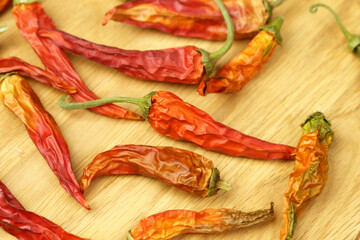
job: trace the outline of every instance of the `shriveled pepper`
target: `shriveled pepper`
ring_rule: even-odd
[[[230,188],[228,184],[220,180],[220,171],[216,169],[211,161],[196,153],[182,149],[170,147],[166,147],[138,145],[118,145],[108,151],[99,154],[94,159],[83,171],[83,175],[80,181],[80,186],[83,193],[86,190],[92,181],[98,177],[110,175],[137,174],[158,179],[168,184],[190,193],[200,195],[204,197],[216,194],[219,189],[229,190]]]
[[[77,91],[76,88],[67,84],[66,83],[50,73],[28,63],[18,58],[14,57],[10,57],[8,58],[0,58],[0,73],[16,72],[20,75],[30,77],[42,83],[44,83],[64,92],[69,93],[74,93]]]
[[[1,12],[8,6],[11,1],[12,0],[0,0],[0,12]]]
[[[348,47],[350,51],[354,53],[359,57],[360,57],[360,35],[351,34],[345,27],[342,23],[340,19],[333,9],[328,6],[328,5],[320,3],[316,4],[313,4],[310,8],[310,12],[312,13],[316,13],[318,9],[318,7],[323,7],[329,10],[332,15],[333,15],[341,30],[345,36],[348,42]]]
[[[321,193],[325,186],[328,178],[328,151],[334,136],[334,135],[330,127],[330,123],[321,112],[316,112],[308,117],[306,121],[302,125],[303,131],[303,135],[300,140],[297,148],[294,153],[295,157],[295,165],[290,177],[288,186],[283,199],[283,219],[280,237],[281,240],[289,240],[293,239],[294,233],[298,218],[302,214],[309,204],[311,200],[317,197]]]
[[[1,77],[0,84],[0,101],[24,123],[30,137],[38,149],[49,165],[52,170],[59,180],[62,187],[84,207],[90,209],[89,205],[80,190],[80,188],[72,170],[70,154],[67,144],[61,132],[54,119],[43,107],[39,99],[25,79],[18,75],[7,74]]]
[[[189,46],[159,50],[142,51],[126,50],[96,44],[60,31],[52,30],[40,30],[39,35],[44,38],[48,38],[52,40],[54,44],[64,49],[80,55],[88,59],[95,61],[104,65],[112,67],[123,73],[136,78],[151,80],[188,84],[198,84],[205,75],[211,74],[215,64],[231,47],[233,40],[234,31],[232,22],[230,16],[221,0],[215,0],[214,3],[218,4],[225,19],[228,32],[227,40],[221,49],[211,54],[205,50],[194,46]]]
[[[198,91],[200,95],[205,95],[208,93],[231,93],[238,92],[258,73],[259,73],[263,65],[268,62],[278,44],[282,42],[280,31],[283,22],[283,18],[279,16],[272,24],[261,27],[262,30],[254,37],[247,47],[229,62],[223,66],[215,76],[204,78],[200,84],[199,83]]]
[[[226,26],[218,7],[213,0],[134,0],[122,4],[115,7],[106,14],[103,22],[103,26],[111,20],[127,23],[143,28],[152,28],[175,35],[213,40],[222,40],[226,39]],[[258,28],[265,24],[271,17],[273,8],[281,4],[285,0],[223,0],[224,3],[234,23],[235,33],[235,39],[251,38],[258,32]]]
[[[171,210],[152,215],[140,221],[138,225],[127,234],[127,240],[163,240],[172,238],[182,234],[193,233],[220,233],[241,228],[250,226],[271,219],[274,214],[273,203],[271,203],[270,209],[260,210],[248,213],[233,209],[206,209],[198,212],[187,210]]]
[[[181,140],[193,142],[204,149],[222,153],[232,156],[237,156],[261,159],[290,159],[292,152],[295,148],[289,146],[267,142],[244,134],[227,126],[213,120],[210,115],[190,104],[185,102],[173,93],[166,91],[159,91],[150,93],[142,98],[137,98],[115,97],[79,103],[66,103],[64,98],[60,99],[59,103],[60,107],[67,109],[73,109],[86,108],[114,102],[123,102],[135,104],[140,108],[143,113],[144,118],[147,118],[151,126],[159,133],[177,140]]]
[[[22,35],[25,37],[41,60],[48,72],[58,77],[68,85],[75,87],[77,91],[74,93],[69,93],[77,102],[99,99],[93,92],[89,90],[81,78],[76,72],[65,52],[55,45],[48,39],[42,38],[37,35],[37,31],[40,29],[56,29],[56,28],[51,18],[45,13],[41,4],[35,0],[13,0],[14,5],[12,13],[18,27]],[[90,109],[92,111],[113,118],[122,118],[134,120],[142,120],[142,117],[128,110],[115,105],[107,105]]]
[[[34,213],[25,210],[18,200],[14,197],[7,187],[0,181],[0,227],[10,234],[19,239],[24,240],[90,240],[88,239],[80,238],[67,232],[59,226],[49,220]]]

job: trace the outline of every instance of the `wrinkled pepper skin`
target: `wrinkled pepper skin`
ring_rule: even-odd
[[[274,52],[276,47],[278,44],[273,34],[263,30],[253,38],[246,48],[229,62],[223,66],[215,76],[203,80],[198,87],[199,94],[204,96],[208,93],[232,93],[239,92],[255,75],[259,73],[264,64],[268,62]]]
[[[1,12],[8,6],[11,1],[12,0],[0,0],[0,12]]]
[[[72,170],[70,154],[67,144],[61,132],[54,119],[43,107],[39,99],[26,80],[18,75],[12,75],[4,78],[0,83],[0,101],[24,123],[30,137],[52,170],[59,180],[62,187],[84,207],[90,209],[89,205],[80,190],[80,188]]]
[[[175,35],[213,40],[225,40],[227,35],[227,29],[223,18],[217,6],[213,0],[132,0],[117,6],[108,12],[105,16],[103,23],[105,25],[111,20],[123,22],[144,28],[152,28]],[[235,39],[240,39],[251,38],[258,32],[258,28],[266,23],[269,17],[263,0],[223,0],[224,3],[233,21],[235,30]]]
[[[232,209],[208,209],[198,212],[187,210],[171,210],[153,215],[141,220],[135,228],[131,230],[127,237],[128,240],[163,240],[172,238],[182,234],[193,233],[220,233],[241,228],[250,226],[270,219],[274,215],[273,204],[271,202],[271,208],[247,213]]]
[[[151,97],[152,104],[148,116],[148,121],[155,130],[161,134],[172,138],[176,140],[181,140],[193,142],[204,149],[221,153],[232,156],[236,156],[260,159],[291,159],[291,154],[295,148],[289,146],[267,142],[244,134],[212,119],[210,115],[190,104],[185,102],[177,96],[170,92],[164,91],[160,91]]]
[[[83,175],[80,181],[80,186],[83,193],[95,178],[110,175],[137,174],[158,179],[168,184],[190,193],[200,195],[204,197],[209,196],[210,190],[210,182],[213,172],[218,172],[211,161],[196,153],[182,149],[170,147],[166,147],[138,145],[118,145],[108,151],[99,154],[94,159],[83,171]],[[217,178],[213,183],[213,188],[215,188],[216,181],[220,179],[219,174],[215,173]],[[215,194],[218,189],[211,189],[211,194]]]
[[[76,88],[67,84],[63,81],[62,81],[57,77],[51,74],[50,73],[30,64],[18,58],[14,57],[10,57],[8,58],[0,58],[0,73],[16,72],[20,75],[29,77],[34,79],[42,83],[49,85],[54,88],[62,91],[68,93],[76,93]]]
[[[303,126],[303,135],[300,140],[297,148],[295,152],[295,165],[290,177],[287,189],[284,195],[283,202],[283,219],[280,237],[280,240],[292,240],[298,217],[302,214],[309,204],[311,200],[315,198],[321,193],[325,186],[328,178],[328,151],[334,135],[330,128],[331,124],[322,113],[316,112],[307,119]]]
[[[170,82],[186,84],[198,84],[206,73],[202,62],[202,55],[195,46],[188,46],[175,48],[156,50],[140,51],[119,49],[119,48],[96,44],[58,30],[39,30],[39,36],[50,39],[59,47],[104,65],[112,67],[123,73],[135,78],[148,80]]]
[[[59,226],[45,218],[25,210],[23,206],[21,205],[4,184],[0,180],[0,227],[10,234],[17,238],[21,240],[90,240],[88,239],[80,238],[67,232]]]
[[[77,91],[74,93],[69,93],[75,100],[79,102],[97,99],[99,98],[91,91],[87,87],[83,81],[76,72],[65,52],[55,45],[49,39],[41,38],[37,35],[38,29],[56,29],[55,25],[52,20],[44,11],[40,2],[32,2],[30,3],[20,3],[13,6],[12,14],[21,33],[30,44],[43,63],[48,72],[56,76],[69,85],[75,87]],[[114,118],[121,118],[135,120],[142,120],[142,117],[128,110],[112,104],[89,109],[92,111],[102,115]],[[30,2],[30,0],[25,1]]]

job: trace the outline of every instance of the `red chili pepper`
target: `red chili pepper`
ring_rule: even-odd
[[[1,12],[8,6],[11,1],[12,0],[0,0],[0,12]]]
[[[6,186],[0,181],[0,227],[10,234],[17,238],[21,240],[88,240],[68,233],[59,226],[49,220],[34,213],[26,211],[24,208],[12,194]]]
[[[226,39],[226,26],[218,7],[213,0],[134,0],[122,4],[115,7],[106,14],[103,23],[104,26],[111,20],[122,22],[145,28],[152,28],[175,35],[200,38],[214,40],[222,40]],[[281,4],[285,0],[223,0],[224,3],[234,23],[235,33],[235,39],[252,38],[257,32],[259,27],[265,24],[271,17],[273,8]]]
[[[270,25],[266,25],[260,28],[262,29],[249,44],[245,49],[236,56],[229,62],[223,66],[215,76],[206,78],[199,84],[198,91],[200,95],[205,95],[208,93],[229,93],[238,92],[258,73],[259,73],[262,67],[271,57],[278,43],[282,44],[282,39],[280,33],[280,29],[283,22],[283,18],[279,17]]]
[[[38,29],[56,29],[56,28],[52,20],[43,10],[41,3],[30,0],[14,0],[13,15],[21,34],[25,37],[41,60],[48,72],[58,77],[67,84],[76,88],[78,92],[72,93],[68,93],[78,102],[99,99],[93,92],[89,90],[83,81],[76,72],[65,52],[59,48],[48,39],[40,38],[37,34]],[[122,118],[134,120],[142,120],[142,117],[128,110],[115,105],[107,105],[105,106],[89,109],[92,111],[109,117],[118,118]]]
[[[260,210],[248,213],[233,209],[208,209],[198,212],[187,210],[171,210],[155,214],[141,220],[138,225],[127,234],[127,240],[163,240],[170,239],[179,235],[189,233],[220,233],[241,228],[250,226],[271,219],[274,214],[273,203],[271,203],[270,209]]]
[[[52,170],[59,180],[62,187],[80,203],[85,209],[90,209],[89,205],[80,190],[80,188],[72,170],[70,155],[67,144],[61,132],[54,119],[43,107],[39,99],[26,80],[18,75],[12,75],[8,74],[1,77],[0,82],[0,101],[22,121],[25,125],[30,137],[38,149],[49,165]]]
[[[226,42],[222,48],[211,54],[204,50],[193,46],[189,46],[159,50],[145,51],[126,50],[100,45],[78,38],[67,33],[52,29],[46,30],[41,29],[39,32],[40,37],[50,39],[59,47],[79,55],[107,66],[114,67],[119,71],[132,77],[150,80],[171,82],[187,84],[196,84],[200,82],[205,75],[209,75],[212,71],[215,64],[230,48],[232,44],[234,31],[230,17],[226,9],[221,0],[214,0],[219,6],[227,24],[228,32],[228,37]]]
[[[20,59],[15,57],[11,57],[9,58],[0,58],[0,73],[16,72],[20,75],[30,77],[40,82],[51,86],[59,90],[69,93],[76,93],[76,88],[67,84],[63,81],[62,81],[57,77],[35,66],[31,65]]]
[[[182,149],[170,147],[159,147],[139,145],[118,145],[108,151],[98,154],[90,164],[84,169],[82,177],[80,181],[80,188],[84,193],[92,181],[101,176],[131,174],[137,174],[158,179],[168,184],[190,193],[200,195],[204,197],[216,194],[219,189],[229,190],[230,188],[228,184],[220,180],[220,171],[216,169],[211,161],[196,153]]]
[[[237,156],[261,159],[291,159],[291,153],[296,149],[289,146],[267,142],[244,134],[227,126],[213,120],[210,115],[190,104],[185,102],[173,93],[164,91],[150,93],[142,98],[135,98],[115,97],[79,103],[65,103],[65,97],[59,100],[59,106],[65,109],[73,109],[86,108],[114,102],[125,102],[135,104],[140,107],[144,117],[147,118],[151,126],[159,133],[177,140],[190,141],[207,150],[218,152],[232,156]]]

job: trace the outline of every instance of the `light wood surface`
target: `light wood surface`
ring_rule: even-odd
[[[354,240],[360,231],[360,124],[360,59],[348,51],[345,39],[330,13],[321,8],[316,15],[309,14],[309,6],[317,1],[288,1],[274,11],[274,16],[282,15],[285,19],[282,31],[284,44],[277,48],[272,58],[262,70],[239,94],[211,94],[203,98],[196,93],[196,86],[153,82],[130,78],[113,69],[72,54],[68,54],[77,71],[91,89],[100,96],[142,96],[153,90],[167,90],[173,92],[188,102],[206,111],[218,121],[253,136],[269,141],[296,146],[301,134],[300,125],[308,115],[317,110],[323,111],[332,123],[335,136],[329,155],[329,180],[322,194],[312,202],[298,222],[295,239],[302,240]],[[273,221],[240,230],[214,235],[186,235],[175,239],[217,239],[222,240],[245,239],[277,239],[280,231],[282,199],[294,162],[281,160],[265,161],[228,156],[204,150],[192,144],[173,140],[157,133],[145,122],[110,119],[85,110],[71,111],[62,110],[57,105],[57,100],[65,94],[30,79],[31,85],[39,96],[45,108],[54,116],[68,143],[71,152],[73,169],[78,180],[81,176],[83,168],[99,153],[109,149],[118,144],[141,144],[179,147],[194,151],[212,160],[221,172],[222,178],[232,185],[232,190],[228,192],[221,191],[215,196],[208,198],[193,196],[158,181],[140,176],[103,177],[92,184],[85,195],[92,209],[88,212],[66,193],[30,139],[21,121],[1,105],[0,110],[0,178],[24,206],[28,210],[48,218],[73,234],[95,240],[125,239],[126,232],[135,226],[139,220],[152,214],[170,209],[236,208],[246,211],[268,208],[271,201],[275,202],[275,217]],[[100,25],[105,12],[121,2],[116,0],[101,1],[97,0],[68,1],[43,0],[43,5],[46,11],[53,19],[58,28],[94,42],[130,49],[148,50],[193,45],[213,51],[219,48],[222,43],[172,36],[161,32],[113,22],[104,27]],[[8,22],[9,30],[0,36],[0,57],[16,56],[42,68],[40,61],[27,42],[19,33],[12,17],[10,8],[0,16],[0,23]],[[333,7],[351,32],[360,34],[360,2],[356,0],[329,0],[325,2]],[[247,45],[248,40],[235,42],[230,52],[219,63],[220,67]],[[0,230],[0,239],[10,240],[15,238]],[[137,111],[137,107],[129,106],[133,110]]]

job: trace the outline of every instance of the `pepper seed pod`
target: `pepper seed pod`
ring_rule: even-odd
[[[83,193],[86,190],[92,181],[101,176],[114,175],[137,174],[154,178],[187,192],[205,197],[216,194],[219,189],[229,190],[230,186],[225,182],[220,180],[220,171],[216,169],[211,161],[196,153],[182,149],[170,147],[166,147],[138,145],[118,145],[108,151],[98,154],[94,159],[84,170],[80,182],[80,187]]]
[[[353,52],[359,57],[360,57],[360,35],[357,35],[349,33],[349,32],[342,23],[340,19],[333,9],[328,6],[329,5],[319,3],[317,4],[315,4],[311,5],[310,10],[311,13],[315,13],[318,11],[318,7],[323,7],[329,10],[330,12],[334,17],[339,26],[346,38],[348,42],[348,46],[349,50]]]

